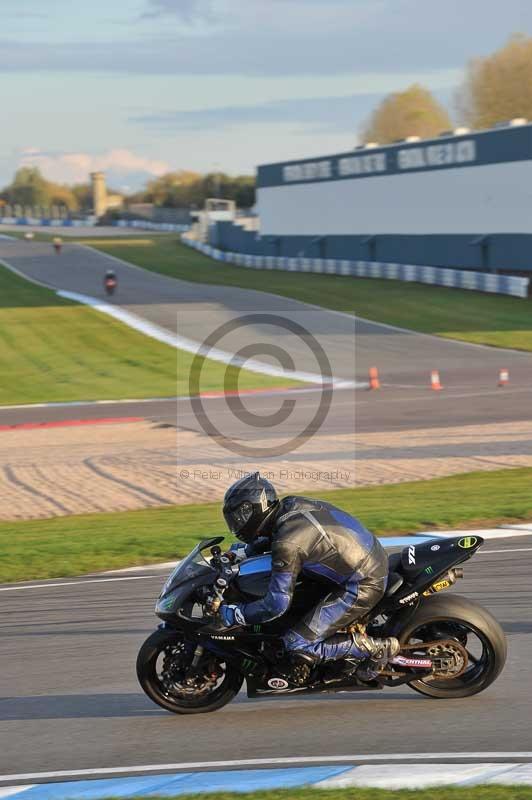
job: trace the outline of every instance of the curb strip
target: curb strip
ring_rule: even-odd
[[[246,792],[303,787],[318,789],[336,789],[352,787],[368,787],[392,789],[415,789],[433,786],[514,785],[532,785],[532,764],[515,762],[507,763],[488,762],[463,764],[435,763],[414,764],[404,763],[352,766],[331,765],[310,767],[193,772],[36,784],[7,786],[0,788],[0,798],[24,794],[24,800],[97,800],[108,797],[125,798],[158,794],[171,797],[186,794],[220,792]]]

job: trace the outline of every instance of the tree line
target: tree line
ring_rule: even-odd
[[[73,185],[59,184],[45,179],[37,167],[26,166],[17,170],[11,183],[0,191],[0,205],[4,205],[46,209],[50,209],[54,206],[67,207],[71,212],[84,211],[90,211],[92,206],[92,190],[89,183]]]
[[[145,189],[129,198],[129,202],[146,202],[161,206],[173,208],[203,208],[206,198],[221,198],[234,200],[239,208],[249,208],[255,204],[255,177],[246,175],[230,176],[222,172],[215,172],[204,175],[189,171],[175,171],[154,179],[148,182]]]
[[[188,171],[174,171],[149,181],[143,190],[125,197],[125,208],[134,203],[152,203],[158,206],[170,208],[202,208],[206,199],[210,197],[230,199],[234,200],[239,208],[250,208],[255,202],[255,177],[244,175],[234,177],[221,172],[211,173],[204,175]],[[91,212],[93,203],[91,183],[72,185],[63,185],[46,180],[37,167],[24,166],[18,169],[11,183],[0,192],[0,205],[19,206],[23,208],[34,208],[49,209],[53,206],[67,207],[70,212]],[[109,187],[108,192],[114,194],[119,193]]]

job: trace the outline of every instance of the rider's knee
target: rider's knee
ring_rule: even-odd
[[[310,641],[294,631],[290,631],[284,635],[283,640],[287,651],[292,654],[301,653],[314,655],[321,642]]]

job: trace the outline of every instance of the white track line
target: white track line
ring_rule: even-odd
[[[481,551],[478,552],[481,554],[500,554],[516,552],[527,552],[532,550],[532,548],[509,548],[507,549]]]
[[[465,760],[479,760],[532,758],[532,751],[526,752],[470,752],[448,753],[429,753],[425,754],[413,753],[375,754],[316,756],[247,759],[220,761],[186,762],[86,769],[78,770],[65,770],[5,775],[0,775],[0,781],[37,780],[51,778],[66,778],[80,776],[90,776],[177,770],[191,770],[217,768],[276,766],[306,764],[345,763],[386,761],[400,762],[405,761]]]
[[[532,531],[495,528],[496,529],[477,529],[475,530],[461,529],[454,531],[420,531],[409,535],[413,537],[430,537],[436,539],[447,539],[462,536],[477,536],[482,538],[486,542],[490,542],[496,540],[500,540],[512,538],[517,539],[532,535]]]
[[[167,397],[143,398],[126,398],[115,400],[87,400],[75,401],[53,402],[34,403],[11,405],[0,405],[0,412],[13,410],[43,408],[61,408],[85,406],[89,407],[99,405],[115,405],[135,403],[147,403],[176,401],[182,398],[178,396],[169,396]]]
[[[148,336],[177,349],[205,357],[218,362],[235,365],[249,371],[284,379],[290,379],[315,384],[329,384],[334,387],[347,388],[363,388],[368,384],[334,377],[326,381],[322,375],[303,371],[287,371],[256,359],[245,359],[217,348],[209,348],[205,349],[202,343],[181,336],[124,309],[93,297],[79,293],[62,290],[57,290],[56,295],[86,305],[101,313],[106,314],[128,326]]]
[[[144,575],[140,576],[132,576],[109,578],[102,578],[63,582],[37,584],[6,586],[8,587],[0,587],[0,592],[20,590],[27,590],[44,588],[91,584],[99,583],[125,581],[140,580],[151,578],[160,577],[159,575]]]
[[[8,270],[15,274],[22,279],[39,286],[47,289],[50,291],[55,292],[54,287],[51,286],[34,278],[28,276],[2,259],[0,259],[0,265],[4,266]]]
[[[0,405],[0,413],[4,411],[47,408],[90,407],[104,405],[139,404],[188,401],[192,398],[188,395],[146,398],[129,398],[102,400],[90,400],[55,402]],[[302,387],[292,387],[273,389],[267,389],[255,391],[251,390],[242,390],[239,395],[249,397],[280,396],[285,395],[318,393],[323,391],[322,386],[306,386]],[[202,396],[205,401],[220,400],[225,401],[225,394],[216,395],[208,392]],[[350,386],[336,386],[335,391],[353,388]],[[367,387],[367,382],[359,388]],[[268,406],[263,407],[268,410]]]

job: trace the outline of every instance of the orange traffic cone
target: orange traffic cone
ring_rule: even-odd
[[[434,369],[431,373],[431,389],[435,391],[439,391],[443,388],[440,382],[439,371]]]
[[[502,387],[506,386],[509,382],[509,373],[508,369],[501,369],[499,373],[499,377],[498,386]]]
[[[378,373],[378,369],[375,367],[370,367],[369,372],[369,389],[372,390],[376,389],[380,389],[380,383]]]

